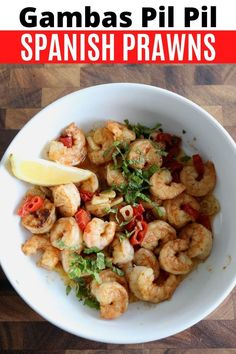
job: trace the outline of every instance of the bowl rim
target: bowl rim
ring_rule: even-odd
[[[77,331],[63,324],[59,323],[52,318],[50,318],[40,310],[38,310],[36,305],[30,302],[26,295],[13,280],[12,276],[8,272],[1,260],[0,256],[0,265],[2,268],[6,277],[16,292],[25,302],[32,309],[43,318],[58,328],[63,330],[78,337],[81,337],[90,340],[104,343],[117,344],[133,344],[144,343],[156,340],[160,340],[177,334],[191,327],[202,320],[216,309],[225,299],[236,285],[236,271],[233,279],[226,289],[219,295],[217,300],[205,311],[187,322],[182,325],[180,324],[176,330],[166,331],[168,334],[158,337],[152,332],[145,334],[145,338],[142,338],[138,333],[136,338],[128,338],[124,339],[114,338],[109,338],[105,333],[103,338],[95,332],[89,334],[81,328]],[[220,123],[209,113],[197,104],[189,99],[188,99],[183,96],[169,90],[159,87],[145,84],[122,82],[120,83],[110,83],[95,85],[74,91],[54,101],[42,109],[30,119],[16,135],[11,142],[4,153],[0,163],[0,175],[3,168],[11,147],[12,143],[19,139],[23,133],[25,127],[31,125],[35,120],[39,119],[42,111],[46,111],[67,98],[68,96],[77,95],[81,92],[101,89],[105,87],[113,87],[122,89],[124,87],[128,87],[141,89],[159,92],[165,95],[171,96],[178,101],[193,107],[208,119],[215,128],[219,130],[227,139],[236,156],[236,143],[230,135]]]

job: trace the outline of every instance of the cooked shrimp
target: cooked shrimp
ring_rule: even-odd
[[[60,213],[64,216],[73,216],[76,212],[79,206],[81,201],[79,192],[75,185],[72,183],[51,187],[53,195],[53,198],[55,206],[59,208]]]
[[[189,246],[189,241],[180,239],[178,239],[167,242],[160,251],[159,257],[160,267],[166,271],[173,274],[185,274],[191,271],[193,266],[193,264],[187,253],[182,251],[187,251]]]
[[[60,259],[60,251],[51,245],[46,248],[45,249],[40,260],[39,260],[37,264],[42,267],[49,270],[53,270],[58,263]]]
[[[50,239],[53,246],[61,250],[67,249],[71,250],[75,250],[79,253],[82,249],[82,244],[83,240],[82,237],[82,233],[77,223],[73,217],[64,217],[57,220],[50,233]]]
[[[129,280],[129,275],[133,268],[133,264],[132,262],[128,262],[123,264],[122,265],[121,263],[120,268],[124,271],[126,280]]]
[[[80,183],[79,189],[89,192],[94,193],[98,190],[99,186],[99,184],[98,179],[95,173],[93,173],[90,178]]]
[[[83,238],[83,239],[85,243],[88,248],[95,247],[99,248],[101,250],[111,243],[114,237],[116,229],[116,223],[114,222],[106,222],[98,218],[93,218],[87,225],[84,231]]]
[[[220,210],[220,206],[218,201],[214,195],[210,194],[204,197],[200,203],[200,211],[202,214],[211,216],[217,214]]]
[[[32,235],[24,244],[22,247],[23,252],[27,255],[31,255],[35,254],[38,250],[43,250],[47,247],[50,246],[50,241],[43,235]]]
[[[128,292],[128,284],[126,278],[115,273],[110,269],[106,269],[99,273],[100,284],[94,278],[90,284],[90,289],[92,294],[94,295],[101,284],[101,283],[110,282],[116,282],[123,286]]]
[[[112,243],[113,253],[113,263],[116,264],[123,264],[132,261],[134,257],[134,249],[132,245],[130,243],[128,239],[120,240],[119,237],[116,237]]]
[[[134,257],[134,264],[138,266],[143,266],[151,268],[153,270],[155,278],[156,278],[159,276],[160,266],[159,268],[159,263],[156,257],[153,252],[149,250],[144,248],[140,248],[139,250],[135,252]]]
[[[130,276],[129,285],[131,290],[135,295],[135,296],[141,300],[150,302],[157,303],[161,302],[170,298],[180,282],[180,278],[176,275],[170,274],[163,284],[159,285],[153,284],[154,278],[154,273],[152,269],[148,267],[142,266],[137,266],[132,269]]]
[[[185,193],[180,194],[180,195],[173,199],[165,201],[164,206],[165,206],[169,223],[177,228],[180,228],[184,226],[189,222],[191,221],[195,221],[194,218],[187,213],[181,209],[181,206],[185,204],[190,204],[191,207],[198,211],[199,211],[200,207],[200,206],[196,199],[189,195]]]
[[[126,125],[113,121],[108,121],[106,125],[107,129],[109,129],[109,131],[111,131],[114,136],[114,140],[122,142],[126,142],[129,143],[134,140],[136,139],[136,134],[132,130],[128,129]]]
[[[38,186],[34,186],[28,190],[27,191],[25,196],[27,197],[27,196],[31,197],[34,196],[38,196],[44,199],[44,198],[48,197],[47,196],[43,189],[41,188],[43,187]],[[45,187],[43,188],[47,189],[49,188]]]
[[[109,186],[115,185],[119,185],[127,182],[125,178],[122,174],[122,173],[119,169],[115,169],[113,164],[109,163],[106,169],[106,176],[107,182]]]
[[[181,182],[185,185],[187,193],[191,195],[196,197],[200,197],[204,196],[214,189],[216,182],[216,174],[214,164],[209,161],[204,164],[204,173],[201,179],[199,181],[198,178],[198,174],[194,166],[185,166],[182,170],[180,174],[180,178]]]
[[[118,317],[124,313],[127,309],[128,305],[128,294],[125,288],[117,282],[113,281],[107,282],[101,284],[96,290],[94,294],[97,300],[100,304],[100,313],[102,318],[107,319],[114,319]]]
[[[60,259],[60,251],[52,246],[47,238],[42,235],[32,235],[30,239],[28,239],[22,247],[22,251],[27,255],[33,255],[37,253],[38,251],[42,251],[43,253],[41,258],[38,262],[38,265],[49,270],[53,270],[59,261]]]
[[[88,156],[91,161],[95,164],[99,165],[111,161],[113,152],[114,152],[113,141],[114,143],[113,134],[106,128],[99,128],[93,132],[91,132],[87,139],[89,147],[88,148]],[[92,145],[90,141],[92,139],[93,143]]]
[[[22,218],[22,225],[31,232],[35,234],[40,234],[47,233],[53,226],[56,220],[56,215],[55,208],[54,204],[47,199],[44,199],[44,202],[42,207],[36,211],[27,215],[23,217]]]
[[[75,252],[67,249],[65,249],[61,251],[61,261],[63,268],[66,273],[68,273],[70,269],[70,265],[73,259],[73,257],[75,254]]]
[[[197,223],[193,223],[184,227],[181,231],[179,235],[181,239],[190,241],[190,243],[189,248],[187,253],[190,258],[195,258],[195,257],[201,260],[205,260],[209,255],[211,251],[212,247],[212,233],[202,225]]]
[[[55,140],[50,143],[49,151],[48,153],[49,159],[60,163],[66,165],[74,166],[79,164],[83,161],[86,156],[87,151],[86,148],[86,141],[85,136],[81,129],[76,126],[75,123],[71,123],[64,131],[62,135],[66,137],[72,137],[73,143],[72,147],[66,147],[63,143],[59,141],[55,141]]]
[[[151,193],[162,200],[168,199],[172,199],[179,195],[180,194],[185,190],[185,186],[181,183],[178,183],[172,182],[172,177],[170,171],[166,169],[167,170],[162,170],[153,174],[150,180],[151,185],[150,190]]]
[[[153,250],[158,246],[159,240],[163,244],[167,242],[176,238],[176,233],[175,229],[166,222],[161,220],[157,220],[149,223],[143,240],[141,246],[146,249]]]
[[[128,154],[128,158],[130,162],[130,166],[135,169],[139,169],[148,168],[153,165],[161,166],[162,164],[162,157],[159,152],[155,147],[150,140],[146,139],[139,139],[130,145],[130,150]]]

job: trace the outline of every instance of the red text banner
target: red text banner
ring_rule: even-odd
[[[152,64],[169,63],[184,63],[188,64],[199,63],[236,63],[236,31],[94,31],[89,30],[85,31],[0,31],[0,40],[1,44],[0,59],[0,63],[23,63],[27,64],[54,63],[99,63],[113,64],[111,63],[133,64],[154,63]]]

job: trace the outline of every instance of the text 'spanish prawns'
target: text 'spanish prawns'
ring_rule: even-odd
[[[100,310],[101,317],[105,319],[115,319],[126,311],[129,303],[135,299],[155,303],[170,299],[174,292],[186,275],[200,262],[205,260],[210,254],[213,242],[211,220],[219,210],[219,204],[213,193],[216,183],[216,173],[213,161],[204,161],[200,155],[186,156],[181,147],[181,138],[162,130],[160,124],[150,128],[140,124],[132,125],[126,120],[123,124],[108,120],[104,126],[91,130],[87,135],[73,122],[61,132],[55,132],[55,140],[49,145],[48,158],[61,165],[74,166],[91,171],[90,177],[77,184],[73,183],[35,187],[29,191],[19,206],[17,213],[21,219],[22,226],[32,233],[21,248],[26,255],[32,255],[41,251],[41,257],[38,266],[59,272],[65,280],[67,294],[72,290],[84,304]]]

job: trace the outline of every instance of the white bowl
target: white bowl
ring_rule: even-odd
[[[160,339],[180,332],[200,321],[217,307],[232,290],[236,282],[236,239],[235,235],[236,225],[235,209],[236,195],[236,152],[235,143],[219,123],[201,108],[187,99],[165,90],[145,85],[131,84],[109,84],[88,88],[68,95],[51,104],[36,115],[19,133],[10,145],[3,158],[0,170],[0,200],[2,239],[0,250],[1,265],[11,283],[19,294],[36,312],[55,325],[71,333],[89,339],[110,343],[137,343]],[[6,161],[10,153],[16,152],[22,155],[40,157],[46,143],[57,136],[60,130],[73,120],[86,131],[95,123],[111,119],[122,121],[127,118],[132,122],[138,122],[151,126],[158,122],[162,123],[165,130],[182,136],[182,129],[187,132],[183,136],[185,149],[191,153],[197,149],[204,158],[214,161],[218,178],[215,193],[221,203],[221,211],[214,220],[214,241],[212,253],[205,263],[199,265],[198,269],[188,276],[175,292],[171,300],[157,305],[142,303],[130,304],[127,312],[117,320],[107,321],[99,319],[99,313],[80,304],[73,294],[66,296],[63,282],[58,275],[37,267],[33,258],[24,256],[20,248],[28,234],[20,225],[20,221],[15,211],[28,185],[12,177],[6,167]]]

